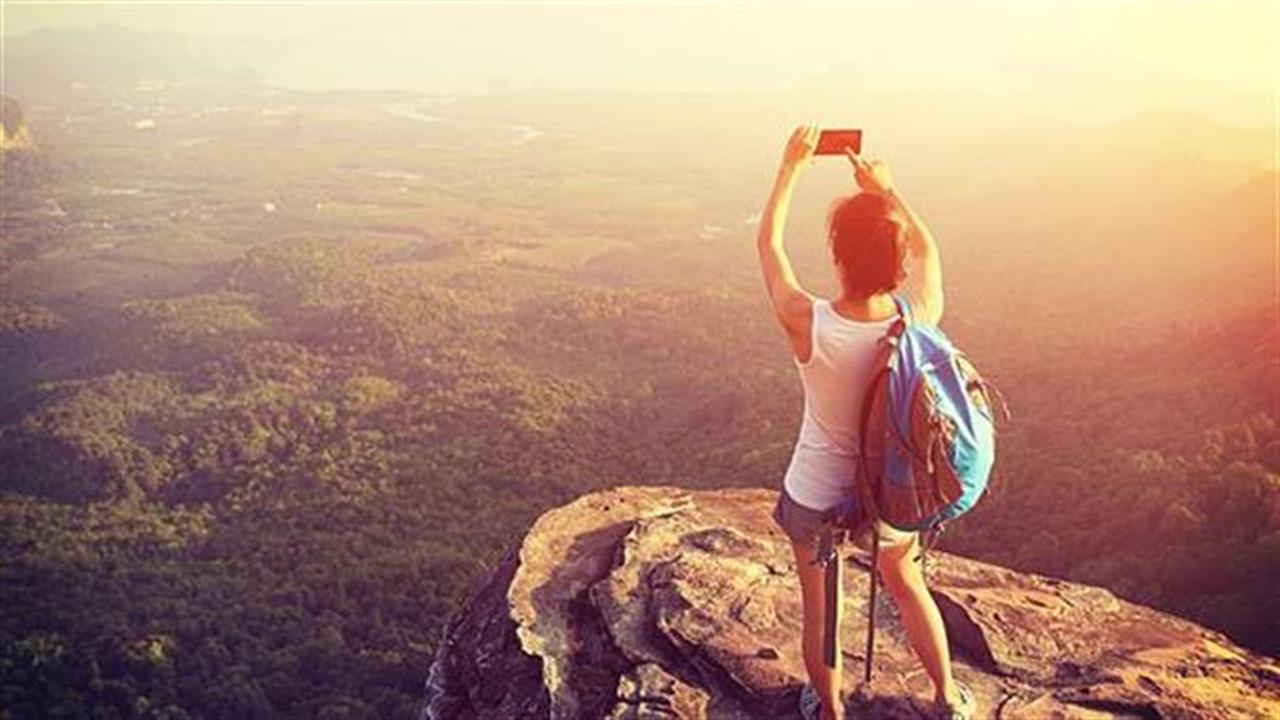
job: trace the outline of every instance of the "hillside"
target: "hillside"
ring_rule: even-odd
[[[865,125],[870,153],[884,158],[936,233],[947,265],[947,331],[1008,397],[1015,419],[1003,432],[993,494],[944,539],[944,550],[1009,569],[1107,588],[1118,597],[1197,622],[1258,653],[1280,654],[1280,599],[1267,569],[1280,554],[1280,313],[1276,301],[1273,132],[1164,111],[1097,126],[987,111],[956,96],[812,91],[709,94],[536,90],[467,95],[283,88],[207,67],[180,40],[109,28],[37,33],[5,46],[7,88],[40,150],[58,172],[0,186],[0,579],[0,717],[127,716],[144,706],[173,718],[413,718],[443,629],[472,583],[488,574],[542,513],[595,490],[624,485],[776,489],[795,441],[802,399],[787,345],[766,305],[753,243],[757,217],[791,116],[844,118]],[[787,239],[803,284],[825,296],[835,285],[819,226],[828,201],[851,187],[846,167],[818,162],[798,190]],[[1217,148],[1204,168],[1185,159],[1207,143]]]
[[[539,517],[523,540],[477,585],[447,627],[427,681],[422,720],[467,720],[471,718],[735,718],[798,718],[798,693],[806,678],[800,653],[800,603],[790,547],[768,516],[777,493],[763,490],[688,491],[669,487],[621,487],[585,496]],[[1218,633],[1118,598],[1104,589],[1006,569],[948,553],[930,555],[929,580],[948,627],[959,678],[975,690],[980,718],[1114,717],[1201,718],[1273,717],[1280,713],[1280,663],[1240,648]],[[850,717],[915,718],[928,707],[929,684],[910,649],[885,592],[876,601],[878,636],[873,686],[849,694]],[[846,622],[841,630],[847,689],[860,681],[867,596],[863,556],[845,558]]]

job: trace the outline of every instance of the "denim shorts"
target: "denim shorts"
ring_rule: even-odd
[[[827,517],[827,511],[814,509],[801,504],[791,497],[784,487],[781,491],[772,516],[774,521],[789,539],[796,543],[811,543],[815,541]],[[878,521],[877,526],[881,547],[892,547],[911,541],[917,533],[898,529],[882,521]],[[870,548],[871,536],[869,531],[852,540],[859,547]]]

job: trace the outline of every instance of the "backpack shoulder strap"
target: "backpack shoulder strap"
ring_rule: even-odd
[[[899,340],[905,331],[909,320],[907,315],[894,321],[884,336],[879,340],[878,355],[859,413],[858,440],[860,461],[858,465],[863,481],[860,486],[863,491],[863,499],[871,516],[879,518],[870,484],[872,479],[867,471],[865,459],[867,455],[869,422],[876,397],[884,384],[888,382],[894,365]],[[905,303],[900,309],[905,308]]]
[[[892,297],[900,315],[901,315],[905,322],[910,323],[913,321],[909,302],[904,294],[900,293],[893,293]]]

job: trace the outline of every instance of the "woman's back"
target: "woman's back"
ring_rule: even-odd
[[[875,363],[879,342],[897,315],[877,321],[857,321],[841,316],[827,299],[814,298],[811,333],[812,349],[804,363],[793,356],[804,388],[804,410],[798,439],[784,481],[785,488],[798,503],[817,509],[823,509],[839,503],[846,495],[853,481],[858,449],[858,415]]]

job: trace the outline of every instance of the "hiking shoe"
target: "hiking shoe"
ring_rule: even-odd
[[[816,689],[812,686],[807,684],[802,687],[799,699],[800,711],[801,715],[804,720],[818,720],[820,716],[821,701],[817,694]]]
[[[812,685],[806,684],[802,688],[799,699],[801,716],[806,720],[819,720],[822,716],[822,702],[815,689]]]
[[[971,690],[965,685],[957,681],[956,686],[959,700],[954,702],[935,702],[935,717],[939,720],[971,720],[976,708],[976,702]]]

